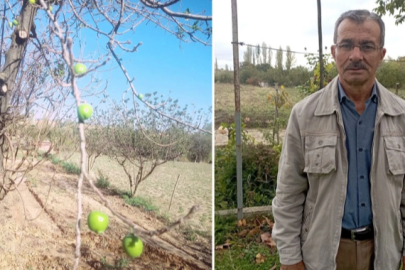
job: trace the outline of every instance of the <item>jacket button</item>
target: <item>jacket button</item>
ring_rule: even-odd
[[[305,232],[308,232],[308,228],[305,228]]]
[[[324,144],[323,143],[323,140],[321,140],[317,143],[320,145]]]

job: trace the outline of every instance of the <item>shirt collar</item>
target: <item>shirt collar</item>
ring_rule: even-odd
[[[348,98],[341,85],[340,81],[338,79],[338,88],[339,100],[340,104],[343,102],[343,98],[348,99]],[[367,100],[371,100],[375,103],[377,102],[378,98],[378,93],[376,87],[376,83],[374,83],[371,95],[369,99]]]

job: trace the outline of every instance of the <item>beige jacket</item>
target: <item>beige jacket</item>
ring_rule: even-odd
[[[294,264],[303,260],[307,270],[336,270],[335,262],[341,233],[341,228],[347,188],[348,163],[345,144],[346,136],[338,96],[337,77],[323,89],[313,94],[296,104],[291,113],[284,140],[279,166],[276,194],[272,204],[275,223],[273,230],[273,237],[277,245],[282,264]],[[401,258],[404,253],[405,209],[405,191],[404,186],[405,164],[405,101],[394,95],[377,82],[377,88],[379,97],[376,118],[372,152],[372,162],[370,174],[373,221],[375,232],[375,270],[384,270],[399,269]]]

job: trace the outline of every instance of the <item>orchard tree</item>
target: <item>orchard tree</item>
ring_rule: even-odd
[[[265,42],[263,42],[262,45],[262,52],[263,60],[262,62],[263,64],[267,64],[268,63],[267,60],[267,46]]]
[[[4,0],[4,7],[0,11],[7,26],[2,34],[0,55],[5,55],[4,63],[1,62],[0,87],[0,200],[9,192],[14,189],[18,178],[9,176],[27,172],[36,165],[34,156],[43,138],[50,137],[49,121],[39,123],[33,122],[34,127],[24,124],[41,115],[43,119],[58,121],[65,119],[68,114],[72,114],[71,119],[77,118],[76,113],[77,109],[84,101],[84,96],[95,95],[104,92],[108,84],[107,80],[99,80],[96,75],[100,69],[112,61],[122,73],[128,84],[134,112],[137,116],[142,108],[150,109],[161,118],[185,127],[210,133],[203,129],[204,121],[187,122],[177,116],[178,110],[168,111],[163,108],[168,104],[168,100],[159,103],[144,100],[133,84],[135,74],[129,74],[121,58],[124,53],[136,53],[142,45],[141,41],[132,44],[138,26],[142,24],[153,24],[183,42],[194,42],[210,46],[212,33],[211,18],[202,11],[195,11],[188,9],[186,1],[174,0],[161,1],[149,0],[130,1],[102,0],[85,1],[79,0]],[[132,228],[133,232],[151,236],[168,231],[172,226],[155,231],[144,231],[112,208],[109,202],[95,186],[92,179],[87,172],[86,165],[87,158],[84,120],[82,119],[76,124],[81,156],[81,172],[78,178],[77,197],[76,245],[74,269],[78,269],[80,260],[81,235],[80,228],[82,221],[82,181],[86,179],[110,211]],[[96,50],[85,59],[80,54],[80,31],[86,29],[86,35],[96,38],[105,50]],[[17,153],[21,148],[30,158],[23,157],[26,165],[17,160]],[[87,81],[87,87],[79,87],[78,81],[81,77]],[[189,218],[199,207],[195,205],[184,218]],[[72,95],[74,103],[68,102]],[[21,123],[18,128],[12,123]],[[28,128],[25,133],[20,127]],[[174,224],[182,223],[183,218]],[[78,44],[73,43],[78,40]]]
[[[284,70],[283,69],[283,51],[281,46],[280,46],[278,51],[277,49],[276,58],[276,68],[280,71]]]
[[[289,72],[291,68],[294,63],[295,59],[294,53],[291,52],[290,46],[287,46],[286,59],[285,65],[286,67],[287,72]]]

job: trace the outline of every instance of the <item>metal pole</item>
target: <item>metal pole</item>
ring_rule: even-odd
[[[324,73],[323,58],[322,39],[322,33],[321,6],[321,0],[317,0],[318,14],[318,30],[319,48],[319,52],[320,70],[320,82],[319,89],[322,89],[324,84]]]
[[[242,173],[242,155],[241,132],[241,123],[240,100],[240,93],[239,70],[239,58],[238,35],[238,30],[237,7],[237,0],[232,0],[232,18],[233,40],[233,51],[234,73],[234,82],[235,104],[235,118],[236,140],[236,146],[237,168],[237,198],[238,216],[238,220],[243,219],[243,196]]]

